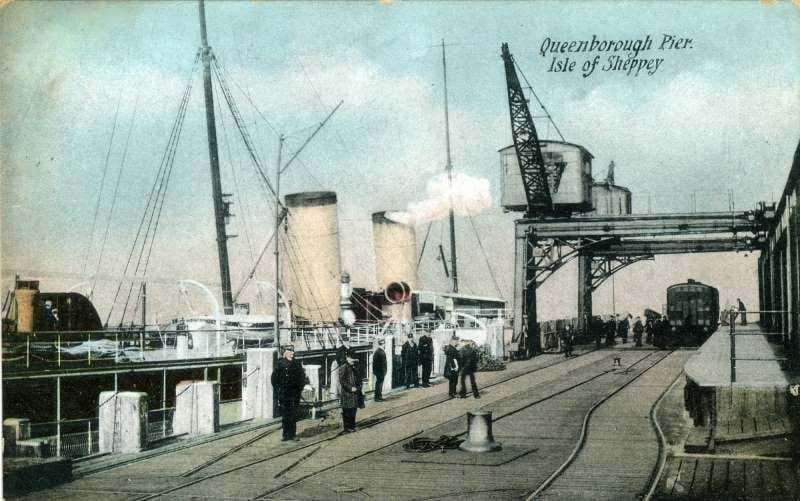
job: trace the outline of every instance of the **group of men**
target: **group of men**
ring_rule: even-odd
[[[604,342],[606,346],[613,346],[616,342],[615,338],[619,337],[622,344],[628,343],[629,332],[632,333],[635,346],[640,347],[643,343],[659,345],[663,338],[669,331],[670,326],[666,317],[653,318],[648,316],[644,322],[639,316],[634,317],[630,314],[622,317],[618,314],[604,321],[599,317],[595,317],[591,327],[595,340],[596,347],[600,347]]]
[[[271,375],[271,382],[278,405],[282,421],[282,441],[296,441],[296,418],[302,395],[303,388],[309,381],[300,362],[294,359],[294,345],[283,345],[282,350],[282,356],[278,361]],[[337,351],[336,356],[340,398],[344,433],[351,433],[355,431],[355,425],[357,409],[363,406],[363,394],[361,388],[362,375],[356,366],[358,360],[355,352],[349,345],[345,337]],[[380,392],[376,391],[376,400],[380,401]]]
[[[479,358],[473,341],[467,340],[461,342],[458,337],[452,336],[448,344],[444,349],[445,359],[443,374],[449,381],[449,395],[452,399],[457,396],[457,386],[460,378],[461,389],[458,396],[466,399],[466,378],[470,379],[472,392],[475,398],[480,398],[475,379]],[[433,366],[434,357],[433,340],[427,331],[423,331],[418,342],[414,341],[414,334],[409,332],[407,341],[403,344],[401,352],[402,372],[405,384],[407,389],[419,387],[419,369],[422,368],[422,382],[421,387],[426,388],[430,386],[430,377]]]
[[[282,419],[282,441],[296,441],[296,417],[304,387],[309,381],[302,366],[294,357],[294,347],[286,344],[271,376],[271,381]],[[364,400],[361,385],[364,376],[357,366],[358,358],[344,336],[341,345],[337,350],[339,393],[344,433],[354,433],[357,409],[364,407]],[[474,398],[480,398],[475,378],[479,358],[473,341],[465,340],[462,344],[457,336],[453,336],[444,350],[446,359],[443,372],[449,383],[449,398],[466,398],[466,379],[469,378]],[[402,372],[407,389],[411,387],[419,387],[419,369],[422,368],[422,387],[429,387],[434,358],[433,341],[428,332],[424,332],[417,342],[411,332],[402,348]],[[372,370],[375,377],[374,402],[383,402],[382,388],[387,372],[387,355],[384,349],[384,339],[380,338],[375,341],[375,349],[372,356]],[[461,388],[457,395],[459,377]]]
[[[401,354],[402,366],[402,372],[406,388],[419,387],[419,369],[422,368],[422,387],[426,388],[430,386],[430,377],[433,365],[434,356],[433,341],[427,331],[424,330],[418,341],[415,341],[413,333],[408,333],[406,342],[402,346]]]

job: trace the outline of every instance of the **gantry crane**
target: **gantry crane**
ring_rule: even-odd
[[[544,161],[537,133],[520,83],[516,73],[513,57],[509,51],[508,44],[503,43],[501,48],[505,69],[512,134],[527,201],[527,218],[552,214],[553,210],[553,205],[548,182],[548,174]]]

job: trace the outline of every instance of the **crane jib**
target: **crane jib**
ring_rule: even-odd
[[[527,201],[529,214],[548,214],[553,210],[547,172],[537,134],[523,91],[515,70],[513,56],[510,54],[507,43],[502,43],[502,57],[504,61],[505,68],[512,134]]]

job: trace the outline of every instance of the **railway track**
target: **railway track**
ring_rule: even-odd
[[[258,500],[268,499],[282,491],[310,478],[343,465],[366,457],[373,454],[409,440],[421,433],[415,433],[392,442],[331,466],[301,477],[283,485],[268,490],[252,498]],[[530,402],[525,405],[494,417],[493,421],[496,422],[536,405],[562,395],[606,375],[612,371],[606,370],[587,378],[564,389],[559,390],[548,395]],[[458,421],[463,421],[463,417],[459,416],[451,419],[439,426],[452,423]],[[653,353],[643,356],[628,368],[633,367],[645,359],[650,357]],[[464,431],[454,436],[462,436],[467,433]]]
[[[315,499],[347,494],[352,486],[341,485],[343,477],[355,486],[351,496],[364,495],[374,488],[361,484],[365,477],[351,474],[362,469],[377,470],[401,483],[392,462],[400,461],[406,469],[413,461],[401,452],[401,444],[422,433],[436,433],[440,430],[456,436],[465,434],[464,413],[482,401],[452,401],[444,393],[382,411],[359,423],[361,433],[343,436],[337,431],[325,432],[298,444],[277,446],[265,441],[279,428],[275,426],[253,433],[223,451],[193,465],[185,463],[204,453],[185,449],[168,462],[156,465],[159,470],[145,464],[115,476],[97,477],[88,491],[77,484],[67,490],[90,492],[102,485],[110,486],[96,493],[121,494],[140,501],[165,498],[234,496],[243,499],[290,499],[308,496]],[[517,426],[520,420],[530,422],[532,409],[535,423],[540,423],[543,414],[548,426],[534,425],[542,436],[547,436],[546,426],[563,428],[560,419],[573,431],[579,428],[579,416],[567,408],[577,401],[582,410],[599,395],[617,394],[670,355],[663,352],[634,352],[597,353],[589,364],[572,364],[549,370],[543,378],[530,378],[514,384],[517,379],[564,364],[564,358],[538,367],[515,371],[481,387],[489,391],[483,407],[493,411],[496,422]],[[121,490],[111,487],[112,478],[145,479],[154,473],[154,482]],[[512,489],[501,484],[495,489],[500,496],[517,498],[530,492],[530,478],[526,485]],[[534,449],[502,463],[521,464],[540,460],[542,454]],[[555,451],[542,475],[554,470],[553,462],[561,452]],[[625,366],[612,370],[612,359],[622,356]],[[567,414],[557,419],[551,412],[563,408]],[[427,498],[407,493],[398,497]],[[315,488],[328,489],[325,494],[314,492]],[[464,485],[461,493],[472,492]],[[336,491],[326,486],[339,485]],[[394,497],[383,493],[380,497]]]
[[[499,413],[494,416],[493,422],[495,423],[530,409],[536,406],[560,397],[569,398],[572,392],[596,381],[604,376],[611,374],[626,374],[645,361],[653,356],[653,352],[641,357],[621,371],[607,370],[600,370],[593,374],[565,387],[541,397],[536,398]],[[288,489],[334,469],[355,461],[364,459],[406,441],[419,433],[416,433],[386,445],[368,451],[360,455],[302,476],[282,485],[274,487],[252,498],[257,500],[266,499],[283,499],[282,494]],[[656,361],[596,403],[584,418],[584,428],[593,410],[643,375],[668,357],[672,351],[663,356],[658,357]],[[463,423],[463,416],[459,416],[437,426],[437,428],[441,428],[458,423]],[[504,492],[507,496],[514,489],[490,489],[479,492],[483,493],[496,492],[499,496]],[[423,497],[418,500],[438,499],[439,497]],[[461,492],[459,495],[473,494],[477,492]],[[585,433],[581,434],[580,442],[585,441]],[[454,436],[464,436],[467,431],[463,431]],[[286,493],[287,498],[293,498],[292,493]],[[316,483],[324,483],[323,479],[318,479]],[[443,497],[452,497],[456,499],[455,495],[448,495]],[[529,498],[533,498],[532,494]]]
[[[228,449],[199,465],[185,471],[179,476],[187,478],[186,482],[160,491],[136,498],[135,501],[144,501],[158,498],[198,484],[205,481],[239,471],[246,468],[281,458],[300,451],[322,447],[340,437],[341,432],[325,433],[319,438],[297,446],[279,450],[265,456],[200,476],[196,475],[202,471],[217,466],[232,458],[235,453],[254,445],[274,433],[278,428],[270,428]],[[359,422],[359,430],[368,429],[442,404],[450,400],[446,395],[438,395],[414,402],[410,405],[387,410],[377,414],[366,420]],[[482,387],[483,391],[561,364],[597,350],[591,350],[571,359],[560,359],[552,363],[526,370],[510,374]],[[375,450],[381,450],[414,437],[416,433]],[[605,371],[590,379],[594,379],[609,372]],[[613,356],[609,355],[605,358],[609,361]],[[151,459],[158,456],[151,456],[145,459]],[[170,451],[164,454],[170,454],[175,453]],[[185,449],[179,452],[185,454]]]
[[[555,498],[571,498],[573,493],[566,494],[562,491],[551,495],[550,489],[566,475],[570,468],[586,450],[591,419],[596,411],[669,357],[673,352],[671,351],[631,379],[596,401],[585,413],[579,437],[571,453],[552,474],[533,491],[525,497],[526,501]],[[584,461],[576,475],[595,488],[605,488],[612,492],[621,482],[629,482],[636,476],[622,466],[610,471],[607,457],[599,457],[595,454]],[[652,430],[656,432],[657,450],[657,460],[655,466],[650,469],[644,496],[637,494],[635,498],[650,499],[660,477],[666,455],[666,444],[656,417],[658,407],[665,394],[672,389],[679,380],[681,374],[678,374],[667,388],[661,391],[656,402],[651,405],[647,413]],[[600,432],[599,441],[608,440],[609,436]],[[609,473],[619,477],[608,481]],[[575,489],[587,488],[589,486],[576,486]],[[613,493],[623,498],[618,490]],[[609,491],[603,494],[610,495]]]
[[[259,494],[251,499],[268,499],[283,498],[284,496],[293,497],[291,493],[285,493],[285,491],[301,483],[347,464],[366,459],[375,454],[407,441],[421,432],[417,432],[386,444],[367,451],[354,457],[334,463],[326,467],[299,477],[282,485],[276,486]],[[517,405],[498,414],[493,418],[495,423],[529,409],[535,406],[566,395],[607,375],[616,372],[612,370],[601,370],[576,382],[542,397],[536,398],[521,405]],[[649,353],[628,366],[624,371],[629,371],[647,359],[653,356],[653,353]],[[463,416],[459,416],[437,426],[439,428],[458,423],[463,423]],[[668,354],[658,359],[648,370],[666,358]],[[454,436],[464,436],[467,431],[462,431]],[[631,382],[639,377],[635,375]]]
[[[246,439],[242,442],[232,446],[203,463],[181,473],[181,477],[189,477],[203,470],[216,464],[235,453],[245,448],[256,444],[280,429],[280,423],[271,423],[254,428],[250,428],[237,433],[225,433],[211,439],[200,443],[183,445],[161,451],[151,451],[147,453],[110,464],[102,464],[98,466],[86,465],[73,472],[74,478],[80,478],[106,472],[133,464],[151,460],[170,455],[190,453],[191,449],[206,447],[220,440],[224,440],[234,437],[239,434],[250,434],[255,432],[255,436]],[[409,405],[388,409],[377,414],[364,421],[359,422],[360,429],[374,426],[382,422],[398,418],[440,404],[449,398],[439,395],[413,402]],[[555,362],[521,371],[514,371],[492,383],[482,387],[488,388],[562,364],[569,360],[574,360],[597,351],[597,349],[591,349],[570,359],[560,358]]]

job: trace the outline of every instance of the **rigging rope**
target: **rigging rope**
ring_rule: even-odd
[[[237,175],[234,166],[232,152],[228,138],[227,128],[225,122],[220,101],[216,100],[217,104],[225,147],[228,153],[229,164],[234,184],[236,197],[241,208],[242,212],[242,223],[249,252],[251,261],[255,259],[253,246],[249,231],[249,227],[246,208],[244,202],[243,194],[239,188]]]
[[[160,199],[156,200],[158,207],[147,253],[142,271],[140,276],[145,276],[148,268],[158,229],[169,183],[174,166],[174,161],[188,105],[188,96],[191,92],[191,88],[192,84],[190,84],[187,96],[186,104],[183,109],[173,145],[168,161],[168,165],[165,176],[163,176],[163,186]],[[143,285],[139,290],[135,304],[138,305],[142,295]],[[130,284],[129,295],[133,287],[133,283]],[[137,263],[136,273],[139,271],[139,264]],[[127,305],[127,301],[123,311],[123,317]],[[142,255],[140,254],[139,260],[141,261]]]
[[[200,50],[198,50],[190,73],[187,85],[184,91],[165,151],[163,155],[141,219],[125,267],[105,322],[107,326],[115,307],[121,290],[137,248],[141,245],[139,264],[141,260],[141,254],[144,249],[152,220],[152,214],[161,192],[166,167],[170,157],[170,152],[176,140],[176,132],[182,125],[193,84],[193,78],[198,66],[200,55]],[[151,215],[146,232],[140,243],[145,222],[148,218],[148,213]],[[120,320],[120,325],[124,319],[124,310]],[[130,289],[127,297],[130,298]],[[137,272],[139,266],[137,262]]]
[[[273,199],[277,198],[276,192],[265,173],[260,160],[232,94],[228,86],[223,70],[214,55],[212,53],[212,67],[221,89],[243,141],[247,149],[254,166],[265,186],[271,195]]]
[[[468,218],[470,222],[472,228],[477,240],[478,244],[487,266],[490,275],[494,284],[496,290],[498,294],[498,296],[502,297],[502,293],[493,270],[491,266],[487,255],[474,222],[472,215],[468,214]]]
[[[310,87],[314,93],[320,105],[320,108],[323,109],[326,107],[321,97],[321,96],[313,82],[309,76],[307,71],[299,57],[294,57],[300,66],[304,75],[308,82]],[[334,128],[334,133],[338,141],[347,153],[352,157],[353,149],[347,145],[338,130]]]
[[[321,316],[330,315],[331,322],[338,317],[331,312],[327,305],[321,306],[314,293],[314,288],[309,285],[317,286],[316,280],[312,277],[307,277],[305,273],[299,273],[298,268],[306,261],[292,239],[287,232],[285,243],[285,249],[289,257],[289,263],[293,273],[298,279],[298,284],[302,290],[294,292],[300,292],[304,297],[308,296],[314,307],[313,309],[300,304],[293,305],[293,308],[309,311],[317,311]],[[309,284],[309,280],[315,281],[313,284]]]
[[[235,80],[231,79],[233,83],[239,90],[248,100],[253,108],[262,119],[268,125],[275,135],[276,138],[280,138],[281,134],[277,130],[275,126],[271,123],[261,111],[251,98],[250,94],[241,87]],[[215,61],[221,68],[227,75],[227,70],[225,69],[224,64],[218,61]]]
[[[137,89],[131,123],[126,139],[124,147],[118,175],[113,193],[111,206],[100,250],[97,264],[94,276],[88,297],[91,299],[97,283],[97,279],[100,272],[102,262],[105,248],[110,231],[110,227],[118,196],[118,192],[127,156],[129,144],[135,124],[138,108],[140,93]]]
[[[560,130],[557,126],[546,108],[541,101],[522,71],[522,70],[514,58],[514,65],[516,66],[517,70],[522,77],[531,93],[532,93],[539,105],[542,109],[552,125],[560,137],[562,141],[566,141],[563,135]]]
[[[113,144],[117,123],[120,106],[122,98],[122,89],[120,92],[114,116],[111,134],[108,148],[104,164],[103,173],[101,179],[101,184],[95,208],[90,236],[89,246],[86,251],[82,268],[82,273],[85,273],[91,251],[94,241],[94,235],[101,201],[111,153],[113,148]]]
[[[368,310],[373,309],[381,313],[382,313],[380,309],[371,304],[368,300],[359,294],[354,291],[351,296],[354,301],[364,308],[365,313],[377,321],[381,321],[382,315],[380,317],[374,314]]]

